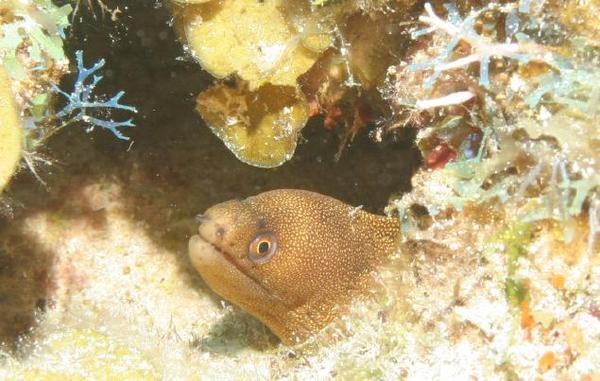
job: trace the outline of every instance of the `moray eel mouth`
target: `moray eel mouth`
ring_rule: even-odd
[[[268,289],[251,274],[227,252],[198,234],[191,237],[189,243],[189,254],[192,264],[202,276],[206,280],[210,282],[208,278],[217,274],[228,270],[237,273],[237,277],[244,277],[271,295],[273,293]]]
[[[231,257],[231,255],[217,246],[205,239],[200,235],[195,235],[190,238],[189,245],[189,252],[190,258],[194,267],[200,270],[208,266],[213,267],[232,266],[239,272],[248,278],[248,275],[244,269]]]

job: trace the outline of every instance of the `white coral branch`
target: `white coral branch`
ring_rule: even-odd
[[[452,105],[462,104],[475,97],[475,94],[470,91],[460,91],[442,97],[430,99],[416,101],[416,107],[421,110]]]
[[[530,44],[513,42],[499,43],[477,33],[474,29],[475,20],[484,12],[495,9],[505,13],[513,11],[515,4],[500,6],[496,4],[491,4],[471,14],[463,20],[456,14],[449,16],[447,21],[436,15],[431,4],[426,2],[425,7],[426,15],[420,16],[419,20],[429,27],[422,30],[415,32],[414,37],[434,32],[441,32],[451,37],[451,41],[443,53],[439,57],[424,65],[415,65],[415,67],[428,68],[434,68],[433,80],[443,71],[465,67],[476,62],[480,62],[480,84],[485,87],[489,87],[489,65],[492,58],[501,57],[513,59],[525,63],[533,59],[548,59],[552,57],[545,57],[539,53],[547,53],[536,44]],[[472,52],[467,56],[451,61],[447,61],[452,52],[460,41],[468,44]]]

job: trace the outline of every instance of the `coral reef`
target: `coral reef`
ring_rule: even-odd
[[[600,358],[600,290],[599,59],[597,1],[431,2],[317,1],[251,4],[249,9],[268,7],[283,34],[273,41],[294,75],[255,76],[260,65],[212,67],[210,78],[198,69],[199,53],[179,51],[167,22],[174,11],[180,36],[186,37],[186,18],[231,2],[211,0],[171,0],[168,10],[145,2],[127,2],[137,17],[126,18],[129,32],[120,44],[106,43],[106,31],[87,22],[97,37],[85,41],[94,51],[85,57],[105,57],[115,50],[115,71],[103,81],[128,91],[143,118],[144,128],[126,130],[135,145],[116,148],[113,134],[98,134],[94,142],[75,128],[52,143],[68,174],[53,176],[47,192],[19,177],[18,201],[29,206],[13,220],[0,223],[0,265],[2,309],[0,378],[280,379],[490,379],[598,379]],[[387,211],[402,220],[403,242],[389,264],[373,277],[372,294],[355,301],[349,313],[301,346],[283,346],[258,322],[215,296],[195,275],[185,254],[185,242],[197,227],[192,216],[214,203],[275,188],[310,188],[368,208],[383,204],[392,190],[405,191],[412,175],[412,191],[392,197]],[[411,172],[420,156],[394,140],[413,130],[423,162],[416,175]],[[343,145],[358,138],[337,163],[330,160],[338,148],[328,130],[336,130]],[[271,172],[240,164],[218,140],[226,141],[242,160],[266,167],[288,162]],[[253,51],[240,42],[251,64],[270,49]],[[193,111],[194,103],[211,128],[204,128]],[[299,3],[307,12],[287,18]],[[315,18],[317,27],[303,29],[298,26]],[[310,138],[308,144],[295,144],[302,135]],[[302,52],[301,65],[295,66],[293,57]],[[287,85],[270,83],[273,78],[289,81]],[[311,116],[316,125],[302,128]],[[216,56],[227,61],[228,56],[219,50]]]
[[[598,155],[600,123],[598,108],[598,51],[585,36],[575,39],[569,32],[575,26],[554,23],[561,11],[551,4],[520,2],[499,5],[494,3],[461,11],[450,2],[445,5],[445,16],[440,16],[442,10],[425,3],[425,15],[419,17],[426,29],[414,29],[412,38],[427,41],[415,50],[407,62],[391,68],[384,94],[395,106],[396,119],[381,128],[389,132],[408,127],[419,127],[417,143],[423,154],[426,166],[413,179],[413,191],[393,202],[390,210],[398,213],[404,224],[404,239],[433,242],[450,251],[467,255],[483,265],[494,262],[493,276],[496,296],[483,298],[488,305],[478,311],[465,309],[474,299],[469,297],[451,310],[480,329],[492,344],[512,338],[509,345],[504,344],[496,361],[507,376],[520,378],[551,377],[579,378],[598,377],[592,364],[598,361],[597,301],[600,294],[595,274],[599,271],[598,226]],[[515,322],[503,328],[495,314],[500,308]]]
[[[443,185],[450,188],[450,197],[432,205],[431,212],[434,216],[449,206],[460,211],[467,203],[484,203],[494,200],[511,203],[518,209],[512,217],[524,222],[554,219],[564,226],[565,239],[568,243],[573,236],[571,219],[583,215],[585,202],[590,208],[590,227],[595,226],[594,213],[599,167],[595,153],[600,142],[598,138],[599,114],[596,100],[600,91],[594,78],[600,73],[585,60],[581,60],[567,35],[555,36],[552,46],[534,40],[525,33],[531,27],[543,38],[550,27],[541,8],[522,13],[515,3],[501,6],[490,4],[462,19],[454,7],[447,5],[449,19],[443,20],[435,14],[431,5],[425,4],[427,15],[420,18],[430,28],[415,31],[412,37],[419,37],[425,33],[433,33],[432,46],[424,55],[416,53],[413,63],[392,70],[393,84],[387,96],[403,109],[404,116],[400,124],[428,122],[429,126],[420,131],[417,140],[430,168],[438,168],[442,173]],[[475,30],[475,24],[486,13],[490,21],[485,33]],[[596,231],[591,228],[589,236],[589,255],[595,252]],[[479,64],[479,75],[472,76],[468,70],[471,64]],[[503,15],[505,35],[499,36],[496,30],[501,20]],[[491,71],[492,59],[508,61]],[[436,50],[440,52],[436,57],[422,61],[424,56],[435,54]],[[425,80],[424,88],[412,89],[421,80]],[[458,49],[459,42],[466,46],[465,52]],[[497,42],[501,38],[508,42]],[[557,53],[561,48],[565,53]]]

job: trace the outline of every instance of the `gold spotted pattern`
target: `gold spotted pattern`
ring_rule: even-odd
[[[364,290],[372,272],[396,249],[399,235],[399,223],[397,219],[371,214],[324,195],[308,191],[284,189],[267,192],[240,201],[236,200],[225,202],[212,207],[203,215],[198,235],[190,239],[190,256],[193,264],[210,287],[221,296],[236,304],[262,321],[286,344],[301,342],[336,318],[356,293]],[[266,261],[253,261],[249,254],[249,248],[254,248],[256,238],[268,233],[277,248]]]

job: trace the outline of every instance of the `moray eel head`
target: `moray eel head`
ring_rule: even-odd
[[[354,292],[363,288],[368,276],[395,248],[398,226],[396,220],[359,211],[335,199],[312,192],[296,190],[277,190],[240,200],[228,201],[209,208],[200,218],[199,233],[190,239],[189,250],[192,263],[208,285],[219,295],[239,306],[262,321],[286,344],[298,343],[334,320]]]

